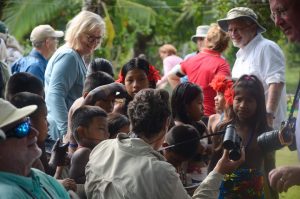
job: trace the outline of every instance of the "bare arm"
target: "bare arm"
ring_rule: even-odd
[[[174,66],[172,70],[168,73],[168,80],[172,88],[175,88],[180,82],[180,77],[182,77],[186,74],[182,71],[180,63],[179,65],[178,63],[178,65]]]
[[[74,179],[77,184],[84,184],[86,179],[85,174],[85,167],[87,163],[89,160],[89,156],[91,152],[92,151],[88,148],[80,148],[82,149],[78,149],[73,155],[71,161],[69,173],[69,177],[72,179]]]
[[[273,126],[273,120],[274,118],[272,114],[274,114],[276,113],[277,109],[280,99],[282,90],[284,86],[284,83],[272,83],[269,85],[268,92],[268,98],[266,103],[266,107],[267,113],[272,113],[270,114],[268,114],[268,124],[271,126]]]

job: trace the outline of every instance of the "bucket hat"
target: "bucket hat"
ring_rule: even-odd
[[[37,106],[36,105],[32,105],[26,106],[22,108],[17,108],[9,102],[1,98],[0,99],[0,128],[4,127],[25,117],[29,115],[34,112],[37,108]]]
[[[196,34],[191,37],[191,40],[196,43],[197,43],[197,38],[201,38],[201,37],[205,38],[210,27],[211,26],[205,25],[200,25],[202,26],[198,26],[196,30]]]
[[[228,22],[234,19],[243,18],[249,19],[256,23],[258,28],[257,31],[258,33],[262,33],[266,31],[266,30],[263,26],[259,24],[257,15],[255,13],[252,9],[245,7],[237,7],[232,9],[227,13],[227,17],[223,19],[218,20],[218,23],[222,30],[224,30],[226,33],[228,30]]]

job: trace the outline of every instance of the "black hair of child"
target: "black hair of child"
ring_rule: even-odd
[[[45,100],[39,95],[33,93],[25,92],[21,92],[16,94],[11,98],[10,102],[18,108],[21,108],[30,105],[36,105],[38,106],[37,110],[30,115],[30,117],[39,117],[39,109],[40,111],[42,106],[46,106]]]
[[[182,125],[178,125],[171,128],[166,135],[165,140],[169,145],[173,145],[175,146],[165,150],[169,150],[187,159],[189,159],[193,157],[197,154],[197,150],[200,143],[199,141],[200,137],[199,133],[196,128],[191,125],[188,125],[184,124]]]
[[[127,125],[130,125],[129,119],[124,115],[119,113],[109,113],[107,118],[108,122],[108,130],[110,134],[110,138],[112,138],[114,137],[119,133],[120,129]]]
[[[91,122],[94,117],[107,117],[107,114],[102,108],[95,106],[84,105],[76,109],[71,118],[71,125],[72,123],[71,129],[74,137],[77,142],[80,143],[79,137],[77,132],[77,128],[80,126],[87,127],[89,126]]]
[[[106,85],[114,82],[114,80],[111,76],[104,72],[98,71],[93,73],[92,73],[87,76],[84,83],[83,91],[84,93],[87,92],[87,93],[99,86]]]
[[[93,73],[99,71],[100,71],[104,72],[108,74],[112,77],[114,77],[113,65],[112,64],[110,61],[103,58],[95,58],[95,60],[94,58],[90,64],[90,71]]]
[[[28,92],[40,95],[41,96],[44,98],[45,93],[44,92],[44,87],[41,81],[36,77],[29,73],[24,72],[20,72],[15,74],[10,77],[7,83],[5,96],[6,100],[10,101],[10,100],[16,93],[23,92]]]

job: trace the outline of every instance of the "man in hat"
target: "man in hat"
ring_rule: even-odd
[[[27,116],[34,112],[37,108],[37,105],[32,105],[21,108],[17,108],[8,102],[0,98],[0,108],[1,112],[0,117],[0,127],[4,133],[5,136],[1,135],[0,146],[0,198],[70,198],[64,187],[53,178],[38,170],[32,168],[32,164],[39,158],[42,152],[37,145],[37,138],[38,132],[30,124],[30,122]]]
[[[58,38],[63,37],[64,33],[61,31],[57,31],[53,29],[50,25],[39,25],[33,29],[30,36],[30,40],[34,48],[32,50],[29,55],[18,60],[12,65],[12,73],[21,72],[27,72],[32,74],[38,78],[44,83],[44,75],[45,71],[48,61],[55,51],[56,51],[58,43]]]
[[[275,23],[275,25],[279,27],[287,37],[289,41],[300,44],[300,27],[299,23],[300,15],[300,0],[270,0],[271,17]],[[269,180],[272,187],[279,192],[286,191],[291,187],[296,185],[300,185],[300,165],[295,166],[286,166],[282,167],[272,170],[269,174]],[[298,112],[296,127],[296,136],[298,155],[300,159],[300,111]],[[300,110],[300,98],[299,100],[299,110]]]
[[[185,60],[193,56],[194,56],[202,50],[203,47],[204,49],[204,40],[206,36],[210,26],[206,25],[202,25],[198,26],[196,30],[196,34],[191,37],[191,40],[195,43],[197,44],[197,49],[199,49],[195,52],[189,54],[184,57],[184,61]]]
[[[239,50],[236,55],[236,59],[232,71],[232,76],[235,80],[245,74],[251,75],[255,75],[260,79],[263,84],[265,92],[268,124],[279,130],[281,122],[286,119],[286,101],[285,97],[286,93],[285,84],[285,61],[283,53],[279,46],[274,42],[264,38],[261,34],[267,30],[257,22],[257,16],[252,9],[244,7],[237,7],[232,9],[227,13],[227,17],[218,21],[219,26],[225,31],[228,32],[234,46],[240,49]]]

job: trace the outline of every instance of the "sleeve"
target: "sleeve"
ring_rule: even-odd
[[[162,179],[164,179],[162,184],[159,186],[160,198],[164,198],[181,199],[189,199],[191,198],[188,194],[183,186],[178,174],[176,173],[175,168],[168,163],[166,162],[162,162],[158,168],[157,174],[156,176],[160,179],[157,179],[157,182],[162,182]],[[164,183],[164,182],[168,182],[169,183]]]
[[[219,194],[219,188],[223,179],[223,175],[218,173],[214,171],[213,171],[209,173],[209,174],[195,191],[193,197],[191,198],[196,199],[217,199]]]
[[[282,51],[278,45],[274,43],[269,44],[271,45],[266,45],[262,54],[261,60],[265,63],[261,64],[265,67],[266,71],[265,72],[266,76],[265,80],[266,84],[277,83],[285,83],[285,60],[284,55]]]
[[[228,77],[231,77],[230,67],[229,63],[225,60],[223,60],[220,64],[218,68],[217,67],[216,75],[224,75]]]
[[[46,100],[47,106],[50,112],[51,117],[55,122],[59,131],[61,136],[66,134],[67,130],[67,125],[68,109],[65,100],[67,96],[70,89],[71,89],[75,82],[77,74],[76,65],[77,65],[75,57],[70,53],[65,54],[53,63],[53,68],[50,79],[46,95]]]

